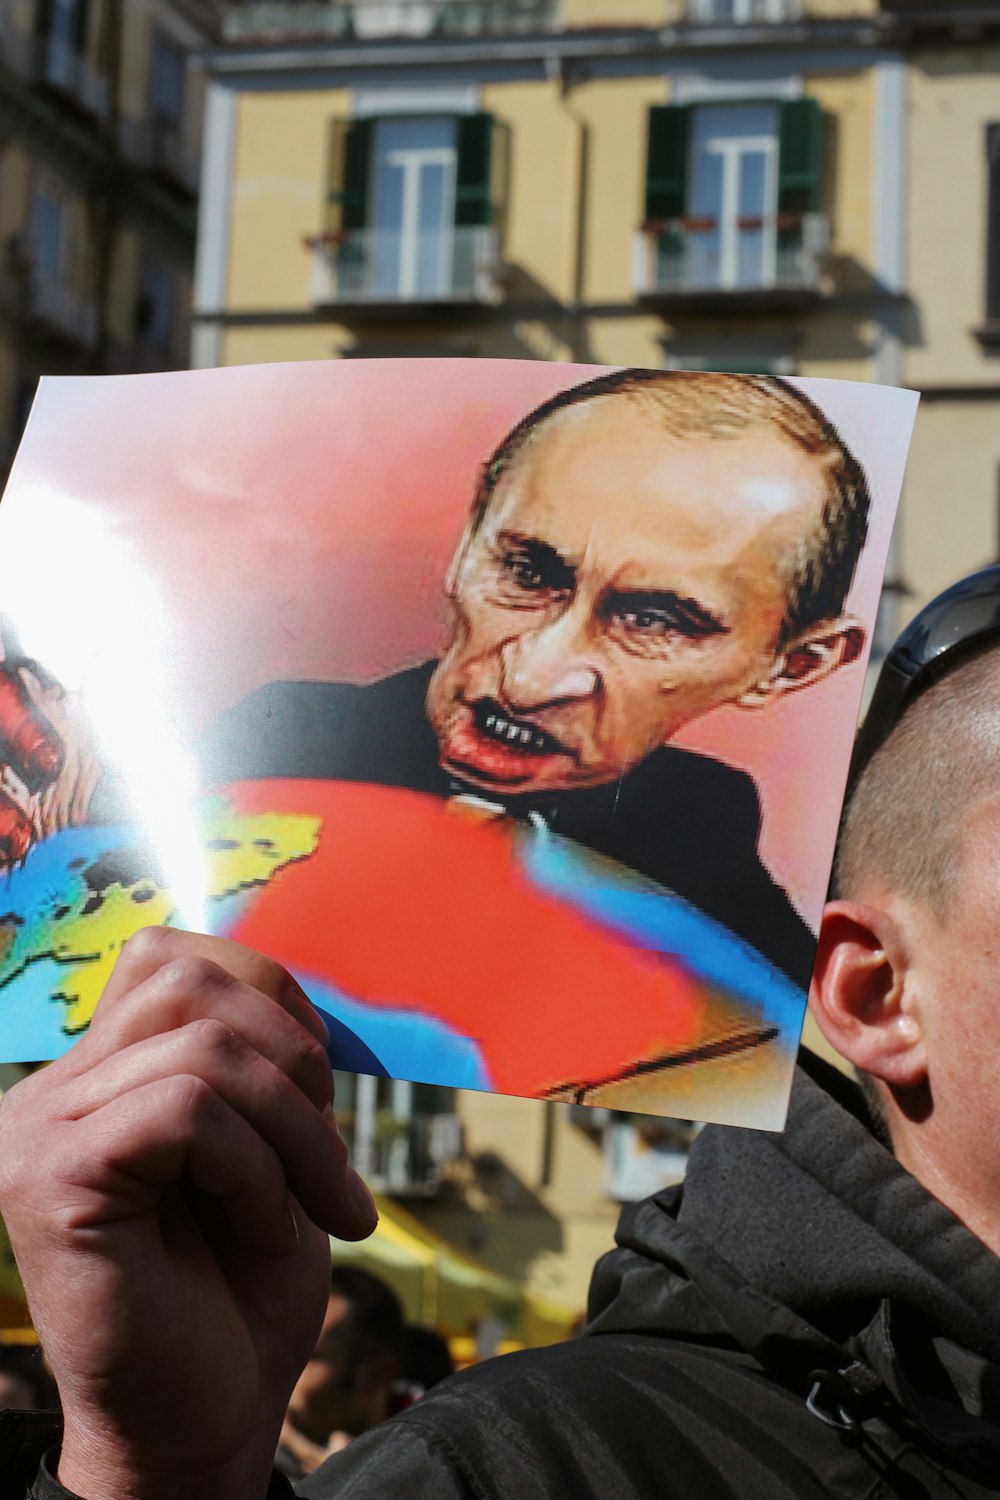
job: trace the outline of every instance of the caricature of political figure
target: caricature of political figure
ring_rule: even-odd
[[[203,746],[203,770],[210,785],[267,777],[332,779],[406,788],[441,798],[470,797],[551,829],[650,878],[720,921],[805,988],[813,958],[813,936],[757,855],[760,809],[752,779],[727,765],[669,744],[680,727],[724,703],[754,710],[811,685],[859,656],[865,635],[844,607],[867,532],[869,495],[863,470],[818,408],[800,390],[771,377],[625,370],[608,373],[555,395],[518,422],[487,461],[445,582],[448,625],[441,658],[371,683],[279,682],[261,688],[223,716]]]

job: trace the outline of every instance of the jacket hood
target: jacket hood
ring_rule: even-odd
[[[706,1127],[692,1150],[686,1182],[624,1210],[617,1235],[619,1247],[598,1263],[591,1288],[589,1333],[644,1332],[696,1339],[723,1339],[791,1382],[808,1387],[812,1372],[879,1362],[871,1329],[892,1324],[924,1329],[991,1363],[1000,1362],[1000,1260],[902,1168],[874,1134],[861,1091],[829,1064],[803,1051],[796,1073],[784,1135],[722,1127]],[[896,1354],[887,1332],[881,1342],[890,1366]]]

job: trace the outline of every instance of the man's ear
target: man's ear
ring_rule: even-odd
[[[809,1002],[815,1021],[831,1046],[850,1063],[896,1089],[909,1090],[924,1083],[927,1073],[926,1048],[919,1006],[915,999],[905,941],[898,923],[883,909],[848,901],[833,901],[826,906],[821,924]]]
[[[737,706],[760,707],[783,695],[812,685],[822,680],[840,667],[853,663],[861,655],[866,638],[863,626],[855,619],[843,618],[838,621],[817,626],[778,654],[767,678],[736,699]]]

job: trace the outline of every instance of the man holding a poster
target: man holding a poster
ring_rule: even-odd
[[[758,857],[759,805],[752,779],[733,768],[668,743],[683,726],[725,703],[754,710],[817,682],[861,654],[865,632],[843,612],[867,531],[870,501],[864,472],[833,426],[803,392],[775,378],[622,369],[565,389],[529,413],[505,436],[483,467],[477,494],[446,579],[448,634],[441,659],[364,686],[302,681],[266,685],[222,718],[202,750],[206,779],[214,784],[268,777],[356,780],[468,800],[556,832],[685,898],[754,947],[805,988],[815,939]]]
[[[709,1127],[699,1137],[684,1188],[626,1209],[616,1250],[597,1266],[584,1338],[488,1362],[442,1386],[329,1461],[294,1492],[314,1500],[637,1500],[675,1494],[689,1500],[849,1500],[880,1496],[981,1500],[995,1494],[1000,1448],[1000,1215],[996,895],[1000,874],[1000,569],[988,569],[923,611],[891,657],[865,732],[839,853],[836,899],[825,910],[811,1000],[820,1027],[867,1078],[868,1097],[828,1066],[806,1059],[796,1083],[787,1136]],[[330,1081],[313,1012],[275,964],[183,933],[149,931],[125,951],[89,1033],[70,1053],[8,1094],[0,1108],[0,1199],[66,1416],[8,1413],[0,1419],[0,1497],[15,1500],[280,1500],[292,1493],[269,1465],[288,1394],[323,1316],[329,1270],[327,1232],[360,1238],[373,1223],[362,1185],[348,1173],[329,1107]]]

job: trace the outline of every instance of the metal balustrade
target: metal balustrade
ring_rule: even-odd
[[[498,243],[495,229],[488,227],[458,227],[405,234],[399,231],[365,228],[323,237],[313,244],[312,302],[317,306],[344,303],[432,303],[447,302],[492,303],[497,300]]]
[[[819,290],[829,246],[829,228],[826,216],[818,214],[782,214],[741,218],[730,223],[708,216],[673,219],[643,226],[635,237],[633,274],[636,293],[641,296],[754,292],[773,290]]]
[[[85,58],[63,38],[51,37],[42,39],[37,43],[36,64],[36,75],[40,80],[69,95],[91,113],[102,118],[107,115],[109,104],[108,80],[96,73]]]
[[[98,321],[96,303],[93,297],[86,295],[64,278],[34,270],[30,275],[28,283],[29,313],[32,318],[47,325],[58,334],[89,347],[96,342]]]
[[[414,1115],[397,1119],[387,1111],[380,1111],[376,1118],[374,1134],[365,1140],[356,1138],[358,1122],[349,1116],[338,1122],[353,1161],[364,1164],[364,1176],[373,1188],[403,1196],[424,1196],[435,1192],[451,1164],[461,1159],[464,1153],[464,1137],[460,1120],[453,1114]]]
[[[193,192],[198,190],[200,171],[200,154],[189,143],[180,123],[164,119],[138,120],[123,118],[119,124],[119,136],[122,152],[133,162],[166,173]]]
[[[558,26],[561,0],[338,0],[244,0],[228,6],[223,24],[226,40],[287,36],[380,38],[384,37],[477,36],[548,31]]]

